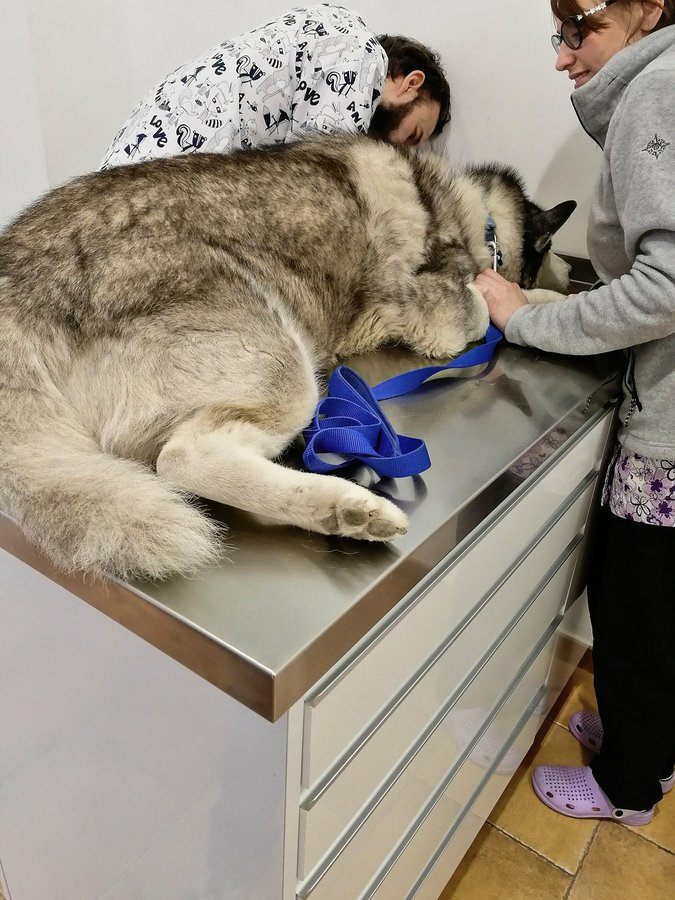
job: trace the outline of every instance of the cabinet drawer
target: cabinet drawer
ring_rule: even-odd
[[[539,652],[557,626],[578,551],[578,537],[565,551],[527,602],[513,617],[495,643],[494,651],[462,696],[411,751],[386,783],[379,789],[369,805],[349,826],[308,875],[298,892],[300,897],[333,898],[358,895],[427,804],[440,784],[454,779],[459,771],[470,772],[476,784],[484,772],[479,764],[469,763],[471,755],[481,762],[486,746],[478,741],[492,719],[507,733],[532,698],[531,683],[525,676],[535,658],[540,657],[543,675],[536,674],[539,686],[545,677],[550,659]],[[305,830],[305,840],[319,846],[309,825]],[[510,687],[504,693],[505,672],[515,672]]]
[[[358,649],[322,680],[306,700],[303,757],[303,785],[308,788],[326,771],[334,760],[377,715],[438,646],[488,595],[496,590],[503,575],[527,549],[540,529],[556,512],[575,486],[590,472],[598,470],[611,424],[611,413],[605,413],[602,418],[570,447],[545,475],[525,486],[518,502],[506,501],[469,540],[467,545],[420,594],[401,602]]]
[[[584,527],[590,502],[595,488],[595,480],[591,479],[574,502],[541,539],[480,613],[441,648],[441,652],[413,678],[408,692],[379,728],[366,734],[321,780],[301,797],[299,875],[303,877],[373,796],[377,795],[377,788],[406,757],[421,736],[432,731],[436,724],[455,703],[462,708],[473,703],[482,684],[488,685],[486,701],[490,707],[501,686],[510,681],[522,660],[513,650],[502,656],[496,649],[514,617],[523,609],[541,579],[546,577],[550,564]],[[476,713],[455,716],[455,729],[469,730]],[[541,631],[527,634],[522,656],[540,639]],[[544,629],[557,611],[557,607],[549,613],[542,610]],[[539,597],[536,602],[542,607],[545,598]],[[489,659],[485,672],[480,671]]]
[[[455,778],[439,788],[425,810],[426,815],[419,817],[381,867],[359,898],[363,900],[399,900],[417,895],[416,891],[423,882],[429,888],[428,874],[432,869],[439,868],[440,891],[449,878],[528,751],[545,715],[547,695],[546,680],[557,637],[554,633],[523,676],[512,696],[495,717]],[[452,860],[446,855],[442,866],[436,862],[452,846]],[[421,895],[432,897],[439,896],[427,890]]]

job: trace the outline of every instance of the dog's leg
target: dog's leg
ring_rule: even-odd
[[[472,341],[479,340],[484,336],[489,324],[488,308],[483,296],[472,283],[467,284],[455,277],[432,273],[424,273],[415,277],[415,286],[413,294],[405,304],[401,338],[421,355],[440,358],[456,356]]]
[[[393,503],[374,494],[365,488],[341,478],[296,471],[275,463],[271,458],[279,454],[290,438],[269,433],[263,424],[237,418],[212,427],[213,415],[209,409],[203,409],[180,426],[161,451],[156,464],[157,474],[179,488],[209,499],[324,534],[333,534],[374,541],[388,540],[407,532],[407,517]],[[218,408],[218,417],[223,420],[223,408]]]
[[[541,288],[555,291],[566,292],[569,286],[570,276],[572,266],[552,251],[549,251],[545,256],[539,271],[536,282],[536,286]]]
[[[524,290],[524,293],[527,298],[529,304],[539,304],[553,302],[566,298],[567,295],[551,290],[540,288]]]

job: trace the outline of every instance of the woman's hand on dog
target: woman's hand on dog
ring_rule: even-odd
[[[488,307],[491,320],[503,332],[507,323],[512,314],[520,307],[528,302],[524,293],[518,284],[510,282],[505,279],[495,271],[488,269],[478,275],[475,279],[474,283],[484,298]]]

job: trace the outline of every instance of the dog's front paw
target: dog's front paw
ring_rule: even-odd
[[[566,292],[568,290],[572,266],[556,254],[551,251],[549,251],[544,258],[536,280],[536,285],[541,288],[556,291]]]
[[[424,342],[417,342],[414,347],[415,352],[422,356],[440,360],[445,360],[453,358],[459,355],[465,348],[469,342],[469,339],[462,336],[460,337],[455,334],[446,336],[440,334],[434,339],[427,338]]]
[[[551,290],[539,288],[523,290],[529,304],[539,304],[553,302],[560,300],[566,297],[567,295]]]

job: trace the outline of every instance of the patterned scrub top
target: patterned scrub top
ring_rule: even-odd
[[[388,61],[385,51],[357,14],[339,6],[322,4],[290,10],[278,19],[216,47],[170,74],[147,95],[113,140],[101,164],[102,169],[128,163],[196,151],[227,153],[239,149],[292,141],[308,131],[337,131],[366,132],[386,79]]]
[[[617,458],[608,492],[609,509],[616,516],[640,523],[675,527],[675,461],[650,459],[621,447]]]

